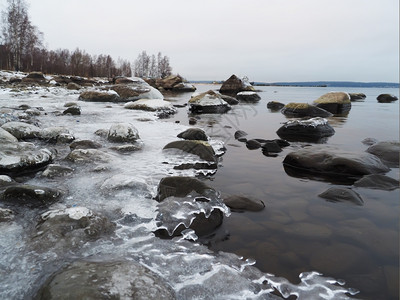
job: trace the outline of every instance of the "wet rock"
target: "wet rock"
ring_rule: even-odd
[[[271,140],[265,141],[262,146],[262,150],[264,154],[267,153],[277,153],[281,152],[283,147],[286,147],[290,145],[287,141],[279,139],[274,139],[276,140]]]
[[[285,170],[290,176],[304,176],[314,178],[322,178],[331,181],[339,181],[353,182],[365,175],[385,173],[391,170],[382,163],[380,159],[372,154],[366,153],[349,152],[334,148],[313,146],[308,146],[296,151],[289,153],[285,158],[283,162]]]
[[[75,138],[73,134],[70,131],[70,130],[65,127],[59,126],[55,127],[50,127],[46,128],[41,131],[40,138],[45,140],[49,142],[53,142],[68,143],[72,142]]]
[[[254,211],[254,212],[263,210],[265,207],[265,205],[262,200],[257,199],[250,197],[238,195],[233,195],[225,197],[224,196],[223,200],[225,204],[226,205],[233,210],[238,211]]]
[[[132,190],[145,196],[148,198],[151,198],[151,193],[145,181],[139,178],[135,178],[131,176],[122,174],[117,174],[105,180],[100,187],[100,190],[104,193],[112,194],[119,190],[127,189]]]
[[[271,110],[272,111],[278,111],[282,109],[285,105],[285,104],[275,101],[271,101],[267,103],[267,108]]]
[[[102,151],[95,149],[76,149],[72,151],[67,155],[66,159],[75,163],[83,163],[98,162],[105,163],[110,162],[115,158],[112,155]]]
[[[63,112],[64,116],[66,114],[77,115],[81,115],[81,108],[78,106],[71,106],[69,107],[65,110]]]
[[[5,130],[18,139],[30,139],[39,138],[41,135],[41,131],[42,131],[39,127],[23,122],[9,122],[4,124],[1,128]]]
[[[206,134],[202,129],[196,128],[190,128],[180,133],[177,137],[187,140],[197,140],[208,141],[208,138]]]
[[[175,114],[177,111],[175,107],[169,102],[161,99],[143,99],[135,101],[126,103],[123,108],[137,110],[150,111],[157,112],[161,112],[165,113],[169,115]]]
[[[386,190],[390,191],[399,188],[399,181],[390,177],[384,175],[378,174],[373,174],[371,175],[367,175],[358,180],[354,183],[354,186],[359,187],[367,188],[371,189]]]
[[[102,148],[102,145],[100,143],[90,140],[76,140],[69,145],[69,146],[71,150],[80,149],[97,149]]]
[[[73,169],[69,167],[56,164],[49,164],[46,169],[42,172],[41,176],[45,177],[50,178],[62,177],[73,173],[74,171]]]
[[[349,94],[344,92],[330,92],[323,95],[313,102],[318,107],[330,112],[331,113],[335,115],[348,113],[351,109],[351,103]]]
[[[83,87],[82,86],[74,82],[69,82],[67,85],[67,89],[70,90],[79,90]]]
[[[243,91],[255,91],[254,87],[250,84],[247,77],[245,77],[241,79],[239,78],[235,75],[231,75],[231,77],[225,81],[224,82],[221,87],[219,91],[221,92],[219,93],[232,94],[236,94]]]
[[[261,143],[254,139],[250,140],[247,140],[246,142],[246,146],[249,150],[253,150],[258,149],[261,147]]]
[[[363,93],[348,93],[350,97],[350,100],[353,101],[360,100],[364,100],[366,97],[367,96]]]
[[[324,109],[307,103],[288,103],[281,109],[281,113],[289,117],[295,117],[299,118],[304,117],[321,117],[323,118],[332,116],[332,114]]]
[[[248,135],[247,133],[241,130],[239,130],[234,133],[234,138],[242,142],[246,142],[248,140],[244,137]]]
[[[230,105],[235,105],[239,104],[239,100],[234,97],[227,95],[221,94],[221,98]]]
[[[276,133],[280,138],[290,141],[321,142],[323,138],[328,137],[334,135],[335,131],[325,118],[317,118],[306,120],[292,120],[285,122],[283,126],[280,127]]]
[[[51,163],[54,157],[54,153],[47,149],[36,149],[34,145],[30,143],[0,143],[0,174],[3,174],[11,176],[15,176],[39,171]]]
[[[188,103],[190,111],[194,113],[223,113],[231,109],[230,105],[222,99],[222,97],[217,93],[211,90],[200,94],[191,98]]]
[[[96,91],[85,91],[80,94],[79,99],[79,100],[83,101],[94,102],[113,102],[118,101],[118,95],[116,92]]]
[[[350,202],[354,204],[359,206],[363,206],[364,203],[360,195],[351,189],[349,188],[341,188],[334,187],[330,188],[326,191],[318,195],[320,197],[325,199],[330,202]]]
[[[143,144],[141,143],[136,143],[134,144],[127,144],[110,147],[108,148],[110,149],[117,152],[121,153],[125,153],[125,154],[138,151],[143,149]]]
[[[11,186],[6,188],[0,198],[2,202],[8,203],[12,205],[20,205],[30,207],[38,207],[47,206],[57,201],[62,195],[61,191],[52,188],[21,184],[22,185]]]
[[[238,92],[236,96],[239,101],[248,102],[257,102],[261,100],[261,97],[255,92],[248,91],[244,91],[242,92]]]
[[[40,220],[36,226],[37,233],[32,239],[35,249],[40,252],[47,248],[67,249],[71,249],[80,247],[87,242],[97,240],[103,237],[103,236],[112,234],[115,229],[115,224],[109,221],[106,217],[92,211],[84,207],[69,207],[71,208],[66,208],[47,211],[40,216]]]
[[[139,135],[138,131],[132,124],[128,123],[118,123],[112,125],[109,130],[108,133],[107,139],[111,142],[119,143],[123,143],[127,142],[129,143],[134,142],[139,139]]]
[[[0,127],[0,142],[3,143],[13,143],[18,142],[18,139],[7,131]]]
[[[169,300],[176,299],[175,293],[171,287],[160,277],[142,265],[132,261],[77,261],[55,273],[44,283],[34,298],[35,300],[44,299],[50,300],[54,299],[120,299],[155,300],[162,299]]]
[[[388,103],[393,102],[398,100],[398,97],[395,96],[390,94],[380,94],[377,98],[378,102],[383,103]]]
[[[400,142],[396,141],[382,141],[384,142],[379,142],[369,147],[366,151],[379,157],[384,163],[388,164],[388,166],[393,167],[399,167],[400,151]]]
[[[12,210],[3,208],[0,207],[0,223],[4,222],[8,222],[11,221],[15,218],[15,214]]]
[[[175,141],[170,143],[166,145],[163,149],[176,149],[181,150],[185,152],[199,156],[202,159],[208,161],[215,162],[216,158],[214,150],[211,146],[211,145],[204,141],[185,140],[183,141]]]

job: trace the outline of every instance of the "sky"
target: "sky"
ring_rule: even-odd
[[[186,0],[112,0],[26,0],[29,6],[29,14],[32,22],[44,35],[45,44],[48,49],[66,48],[72,50],[78,47],[92,55],[109,54],[116,60],[120,57],[133,62],[143,49],[149,54],[161,53],[169,57],[174,73],[178,73],[189,80],[225,80],[233,74],[247,76],[252,81],[274,82],[281,81],[316,81],[321,80],[373,82],[378,81],[399,82],[399,0],[393,0]],[[1,0],[2,10],[7,0]]]

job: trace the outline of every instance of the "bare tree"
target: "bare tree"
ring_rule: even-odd
[[[160,51],[157,56],[157,61],[155,55],[151,56],[147,55],[146,51],[142,51],[142,52],[135,61],[134,68],[134,72],[135,76],[146,78],[163,78],[171,75],[172,69],[169,63],[169,58],[166,56],[162,56]]]

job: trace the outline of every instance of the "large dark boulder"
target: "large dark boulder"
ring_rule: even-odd
[[[261,98],[256,92],[250,91],[245,91],[237,93],[236,97],[239,101],[246,102],[257,102],[261,100]]]
[[[289,175],[299,177],[306,177],[314,179],[324,179],[333,182],[347,182],[352,183],[365,175],[374,174],[383,174],[390,170],[377,156],[367,153],[348,152],[342,150],[319,146],[308,146],[288,154],[285,158],[283,162],[285,170]]]
[[[366,151],[375,155],[379,157],[383,162],[387,164],[391,167],[399,167],[400,151],[400,142],[396,141],[383,141],[375,144],[369,147]]]
[[[208,141],[208,137],[204,131],[202,129],[198,128],[190,128],[180,133],[177,137],[187,140],[197,140]]]
[[[179,75],[171,75],[164,78],[151,81],[148,81],[149,84],[159,89],[164,90],[175,92],[193,92],[197,89],[194,86],[188,83],[184,80],[184,78]]]
[[[239,78],[235,75],[231,75],[231,77],[225,81],[224,82],[221,87],[219,91],[221,92],[219,93],[229,94],[233,94],[235,95],[240,92],[245,91],[255,91],[254,87],[249,83],[247,78],[243,78],[241,79]]]
[[[324,109],[318,107],[307,103],[288,103],[281,109],[281,113],[289,117],[295,117],[299,118],[306,117],[328,117],[332,116],[332,114]]]
[[[38,300],[96,299],[100,300],[104,299],[120,299],[157,300],[161,299],[170,300],[176,299],[174,290],[158,275],[140,264],[133,261],[105,261],[103,259],[96,261],[76,261],[55,273],[46,280],[43,284],[33,299]]]
[[[230,105],[222,99],[221,95],[211,90],[193,97],[188,101],[189,109],[192,113],[224,113],[231,109]]]
[[[345,114],[349,112],[351,108],[351,99],[349,94],[344,92],[330,92],[323,95],[313,102],[318,107],[330,112],[331,113],[335,115]]]
[[[334,135],[335,131],[333,127],[329,124],[327,120],[322,118],[314,118],[307,120],[293,120],[285,122],[284,125],[279,128],[276,134],[283,139],[290,141],[319,142],[324,141],[324,138]]]
[[[380,94],[377,98],[378,102],[383,103],[388,103],[393,102],[398,100],[398,97],[390,94]]]
[[[168,143],[163,149],[176,149],[181,150],[185,152],[199,156],[201,159],[212,162],[215,162],[216,160],[215,152],[211,145],[204,141],[192,140],[183,140],[179,141],[176,141]]]

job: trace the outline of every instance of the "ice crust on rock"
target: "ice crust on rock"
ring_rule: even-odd
[[[89,217],[93,215],[92,211],[85,207],[72,207],[68,208],[55,210],[51,210],[46,212],[41,215],[42,220],[46,220],[61,215],[66,215],[70,218],[75,220],[79,220],[83,217]]]
[[[286,122],[283,123],[285,127],[296,126],[298,125],[315,127],[323,125],[326,125],[328,122],[328,120],[324,118],[319,117],[315,117],[307,120],[290,120]]]

